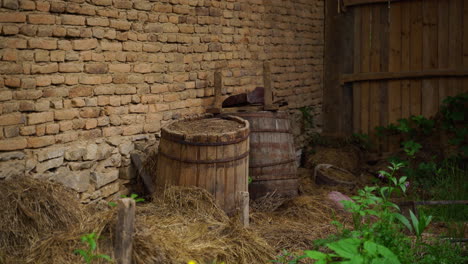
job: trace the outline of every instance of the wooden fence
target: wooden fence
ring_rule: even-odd
[[[341,36],[340,41],[350,41],[346,47],[352,55],[339,61],[328,60],[326,55],[325,63],[330,67],[339,64],[353,63],[348,67],[340,67],[337,78],[339,83],[334,84],[325,82],[325,96],[342,96],[345,103],[347,95],[351,97],[349,107],[352,114],[352,122],[343,121],[341,126],[332,126],[331,130],[351,131],[362,133],[372,133],[375,127],[384,125],[412,115],[433,116],[439,109],[442,100],[446,97],[468,91],[468,0],[343,0],[340,6],[341,12],[335,15],[343,17],[341,23],[350,23],[353,27],[348,25],[351,36]],[[336,52],[335,43],[326,43],[325,53]],[[352,93],[334,93],[329,91],[337,91],[337,86],[344,87],[352,90]],[[337,115],[329,114],[328,118],[343,118]],[[325,79],[330,78],[325,69]],[[333,32],[333,28],[329,28],[328,32]],[[348,51],[338,51],[346,54]],[[326,10],[330,13],[330,7]]]

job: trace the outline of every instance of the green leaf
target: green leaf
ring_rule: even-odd
[[[359,254],[358,249],[361,243],[360,239],[354,238],[349,238],[347,239],[339,240],[339,241],[332,243],[327,244],[327,246],[338,254],[339,256],[351,259],[355,255]]]
[[[410,211],[410,215],[412,222],[412,226],[413,224],[414,231],[417,236],[420,236],[420,231],[419,227],[420,227],[418,218],[415,215],[412,211],[411,209]]]
[[[109,202],[108,205],[112,207],[114,207],[118,205],[114,202]]]
[[[308,250],[304,251],[305,255],[309,258],[317,260],[326,260],[328,255],[324,253],[317,251],[313,251]]]
[[[407,227],[410,232],[413,232],[413,229],[411,224],[408,219],[404,216],[400,214],[396,213],[394,215],[396,219],[398,219],[403,225]]]
[[[100,254],[96,256],[96,257],[104,259],[108,261],[112,261],[112,258],[109,256],[104,254]]]
[[[130,198],[135,200],[138,196],[137,194],[132,193],[130,197]]]

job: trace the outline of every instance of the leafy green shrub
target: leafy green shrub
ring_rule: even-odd
[[[87,248],[85,249],[76,249],[73,254],[80,255],[83,259],[87,264],[91,264],[93,260],[98,259],[104,259],[112,263],[112,259],[107,255],[103,254],[96,254],[97,244],[97,239],[98,239],[95,233],[89,233],[91,234],[86,234],[81,237],[81,241],[86,244],[87,244]]]

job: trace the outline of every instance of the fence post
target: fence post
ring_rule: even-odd
[[[115,236],[115,241],[114,250],[116,262],[118,264],[132,264],[132,249],[134,229],[135,215],[135,201],[129,198],[125,198],[118,201],[118,209],[117,222]]]

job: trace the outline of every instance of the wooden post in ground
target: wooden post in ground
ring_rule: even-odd
[[[249,193],[247,192],[240,192],[240,210],[241,210],[240,214],[241,222],[244,227],[249,227]]]
[[[115,243],[114,247],[115,259],[117,264],[132,264],[132,249],[134,229],[135,215],[135,201],[129,198],[125,198],[118,201],[118,209],[117,222],[115,236]]]
[[[266,61],[263,66],[263,72],[264,92],[264,110],[278,110],[278,106],[274,105],[273,102],[273,93],[271,75],[271,69],[270,62]]]
[[[214,74],[214,94],[215,98],[214,100],[213,107],[207,110],[208,113],[218,114],[221,113],[222,105],[223,101],[222,92],[223,87],[222,72],[217,70]]]

